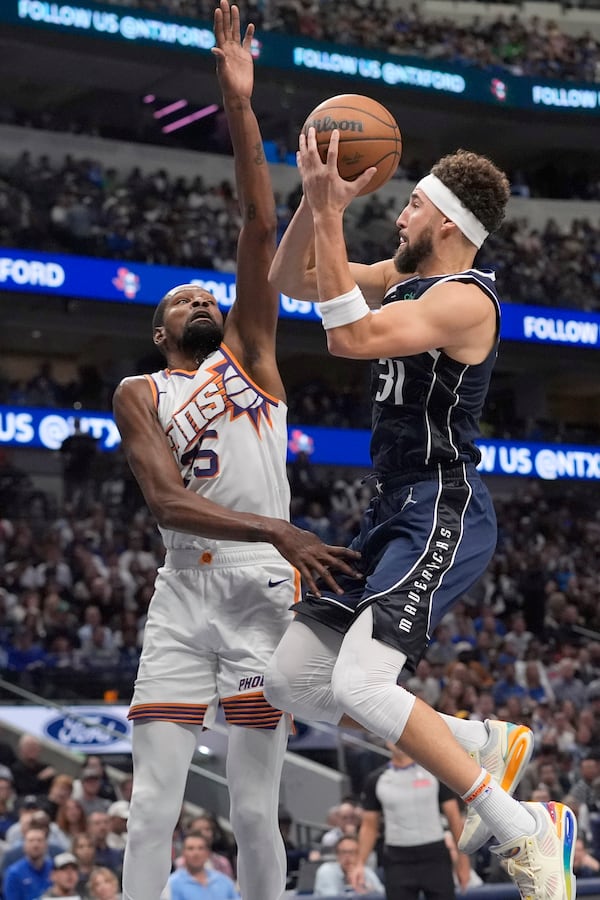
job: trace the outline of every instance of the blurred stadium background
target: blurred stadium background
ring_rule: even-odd
[[[0,660],[3,669],[0,735],[12,747],[23,729],[41,736],[46,754],[76,775],[83,753],[98,751],[110,759],[116,780],[129,767],[125,715],[152,576],[161,549],[119,453],[110,407],[111,392],[122,376],[161,367],[150,342],[151,307],[171,284],[198,277],[227,308],[234,296],[236,213],[229,142],[210,51],[212,5],[201,0],[149,0],[128,4],[2,0],[0,17]],[[505,227],[481,253],[480,264],[496,264],[504,311],[503,342],[484,419],[483,466],[498,503],[501,531],[498,555],[486,579],[449,622],[455,661],[470,642],[474,656],[484,656],[477,623],[487,611],[507,633],[522,611],[532,645],[515,653],[517,662],[540,659],[551,684],[560,687],[563,661],[570,658],[585,694],[567,711],[556,689],[552,698],[555,717],[567,716],[573,737],[572,782],[581,756],[599,746],[600,720],[596,705],[586,741],[578,730],[600,672],[597,554],[600,542],[600,5],[426,0],[421,3],[258,2],[241,5],[243,16],[257,22],[255,103],[275,184],[282,232],[299,198],[294,153],[299,127],[315,104],[336,93],[367,93],[387,105],[401,128],[405,152],[397,176],[375,195],[358,200],[346,223],[352,258],[369,262],[393,250],[395,218],[416,180],[439,156],[463,146],[487,154],[510,175],[513,194]],[[366,368],[327,356],[321,327],[312,306],[282,296],[278,354],[290,398],[290,467],[296,520],[334,540],[348,539],[368,490]],[[373,748],[308,723],[292,742],[282,793],[302,840],[312,841],[332,805],[356,790]],[[222,734],[209,735],[190,780],[189,801],[226,817]],[[96,442],[71,482],[61,447],[78,421]],[[96,655],[80,631],[90,606],[100,606],[100,623],[112,636]],[[488,676],[503,677],[501,657],[516,651],[500,640],[486,658]],[[457,709],[475,714],[484,678],[456,700]],[[534,698],[521,696],[521,718],[535,718]],[[451,712],[447,675],[438,672],[441,694]],[[101,561],[90,576],[85,555]]]

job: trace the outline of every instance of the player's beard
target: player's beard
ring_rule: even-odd
[[[180,349],[187,355],[193,356],[196,360],[201,361],[220,346],[223,338],[223,330],[222,326],[208,319],[199,319],[186,324],[180,340]]]
[[[393,260],[396,270],[401,274],[407,274],[418,272],[420,267],[433,253],[433,233],[431,228],[427,228],[420,236],[410,243],[404,243],[399,246],[396,252]]]

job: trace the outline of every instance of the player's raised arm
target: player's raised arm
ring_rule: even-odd
[[[320,301],[315,264],[314,239],[314,224],[311,210],[304,195],[283,236],[272,263],[268,278],[277,289],[296,299],[316,302]],[[370,265],[350,262],[350,269],[355,282],[360,286],[365,298],[371,307],[378,308],[387,289],[399,279],[391,258]]]
[[[278,292],[268,281],[268,273],[275,249],[277,220],[272,186],[259,126],[251,101],[254,85],[254,66],[251,50],[254,26],[249,24],[242,40],[239,8],[222,0],[213,17],[216,45],[213,49],[234,153],[236,185],[242,220],[237,252],[237,299],[229,314],[226,326],[225,340],[247,366],[251,355],[255,367],[257,355],[270,355],[274,361],[275,336],[278,313]],[[273,390],[273,386],[261,382],[261,386]],[[274,393],[282,395],[282,387]]]

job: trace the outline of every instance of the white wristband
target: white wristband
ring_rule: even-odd
[[[356,322],[363,318],[370,312],[369,308],[359,287],[355,285],[351,290],[330,300],[324,301],[317,304],[322,320],[323,328],[327,330]]]

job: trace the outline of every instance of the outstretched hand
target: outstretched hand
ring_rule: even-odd
[[[211,52],[217,57],[217,74],[223,94],[248,98],[252,95],[254,80],[254,66],[251,50],[252,39],[254,34],[254,25],[249,23],[242,41],[239,8],[225,0],[220,0],[219,6],[214,11],[214,32],[216,43]]]
[[[370,167],[353,181],[344,180],[337,169],[340,132],[336,129],[332,131],[328,148],[326,162],[322,162],[317,145],[316,130],[311,125],[306,136],[302,131],[299,138],[299,149],[297,153],[297,163],[302,178],[304,194],[313,213],[324,210],[335,210],[342,213],[350,203],[369,183],[377,171],[375,167]]]
[[[360,554],[345,547],[324,544],[314,533],[302,529],[282,520],[278,520],[276,532],[272,540],[274,546],[299,572],[306,585],[313,594],[320,597],[320,591],[316,583],[318,578],[328,588],[338,594],[344,593],[335,580],[331,570],[341,572],[351,577],[361,577],[354,564],[360,559]]]

